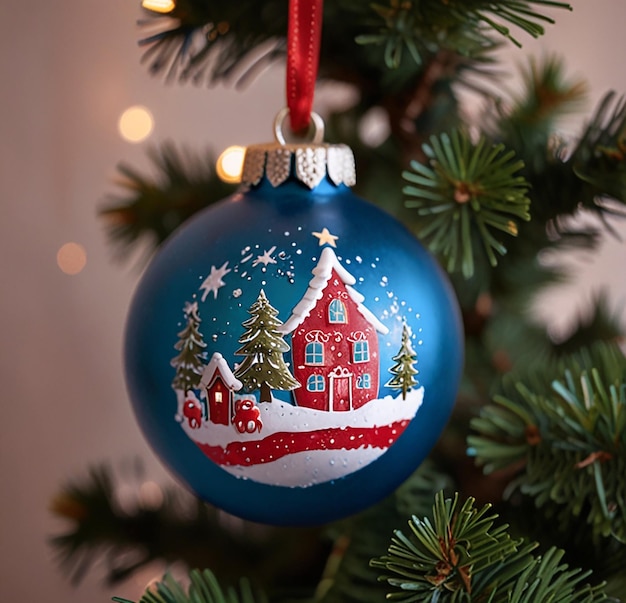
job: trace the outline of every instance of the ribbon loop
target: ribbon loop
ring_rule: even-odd
[[[314,93],[318,70],[321,39],[323,0],[289,0],[289,8],[287,42],[287,80],[286,87],[291,129],[297,134],[307,131],[311,120]]]

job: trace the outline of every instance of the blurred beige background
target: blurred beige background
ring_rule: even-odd
[[[104,588],[97,570],[75,589],[57,568],[46,539],[64,527],[47,512],[48,503],[63,481],[82,477],[90,464],[106,460],[116,466],[138,455],[145,460],[151,478],[160,482],[167,479],[139,433],[126,396],[121,363],[121,349],[126,310],[139,273],[128,266],[116,265],[96,211],[107,194],[114,192],[115,165],[121,160],[145,168],[145,146],[170,138],[199,150],[269,140],[273,117],[284,102],[282,66],[276,66],[242,94],[229,89],[168,86],[150,77],[139,63],[138,32],[139,2],[78,0],[56,2],[33,0],[4,7],[1,20],[0,157],[0,307],[2,410],[0,436],[0,600],[56,603],[105,602],[114,594],[138,598],[144,586],[160,569],[142,573],[121,589]],[[558,23],[541,42],[526,41],[524,53],[554,49],[567,56],[571,72],[585,75],[593,89],[593,105],[608,88],[626,93],[626,74],[624,70],[626,4],[619,0],[573,0],[574,13],[557,13]],[[626,319],[622,304],[626,298],[625,251],[624,242],[609,237],[595,256],[577,254],[567,259],[574,272],[573,283],[541,299],[538,310],[558,330],[562,330],[595,290],[606,287],[613,307]],[[151,109],[156,124],[148,141],[131,145],[118,135],[117,122],[123,110],[138,103]],[[86,248],[87,265],[77,276],[67,276],[56,265],[57,250],[70,240]],[[523,55],[512,49],[505,54],[511,65]],[[332,100],[334,92],[325,90],[318,100]],[[626,222],[615,225],[626,238]]]

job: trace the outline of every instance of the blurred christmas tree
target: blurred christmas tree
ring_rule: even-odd
[[[466,369],[454,416],[430,459],[388,499],[354,518],[316,528],[269,528],[245,523],[236,531],[221,513],[179,491],[167,491],[159,506],[119,510],[113,473],[107,467],[94,468],[86,480],[64,487],[54,502],[54,511],[72,524],[67,532],[52,541],[76,580],[98,559],[105,558],[110,582],[117,582],[156,558],[208,570],[192,572],[188,588],[168,577],[145,593],[141,603],[300,601],[336,603],[385,601],[564,602],[626,600],[626,359],[619,347],[622,335],[618,321],[599,295],[589,315],[562,340],[555,342],[531,313],[531,303],[544,288],[564,279],[564,271],[539,261],[545,251],[595,248],[604,228],[613,216],[623,215],[626,198],[626,103],[613,92],[607,93],[574,141],[557,136],[559,119],[582,110],[586,83],[568,78],[563,62],[553,57],[529,63],[523,74],[524,90],[516,96],[499,96],[496,54],[501,45],[543,35],[551,15],[570,8],[566,3],[549,1],[398,0],[370,3],[354,0],[326,0],[320,61],[320,79],[351,86],[356,100],[349,108],[326,115],[327,140],[351,145],[359,168],[358,195],[381,202],[427,245],[451,275],[463,312],[466,342]],[[245,82],[285,54],[287,0],[180,0],[168,7],[145,9],[144,61],[154,76],[182,83]],[[187,157],[169,144],[151,154],[158,175],[150,177],[122,165],[123,192],[103,210],[115,245],[122,255],[147,234],[159,244],[185,219],[234,190],[216,177],[211,158]],[[373,146],[363,139],[361,126],[375,113],[384,116],[389,135]],[[470,120],[463,104],[469,90],[484,109]],[[398,355],[398,372],[411,372],[410,350]],[[595,222],[574,220],[583,211],[599,217]]]

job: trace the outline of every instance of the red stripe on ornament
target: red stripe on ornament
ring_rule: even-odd
[[[386,449],[402,434],[410,420],[402,420],[383,426],[370,428],[354,427],[330,428],[306,432],[278,432],[259,440],[241,442],[236,440],[225,447],[196,443],[199,447],[211,460],[220,465],[237,466],[249,466],[273,462],[291,454],[302,452],[322,450],[350,450],[369,447]]]

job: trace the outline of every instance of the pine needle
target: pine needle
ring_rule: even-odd
[[[428,160],[426,165],[414,161],[410,163],[412,171],[405,171],[403,176],[410,184],[404,188],[406,207],[417,210],[416,231],[432,252],[441,257],[449,272],[461,271],[466,279],[474,275],[475,256],[480,253],[479,244],[493,266],[497,265],[497,255],[506,254],[506,248],[494,231],[516,237],[518,229],[516,220],[529,220],[528,184],[518,173],[524,164],[502,145],[490,144],[485,137],[480,137],[476,143],[472,143],[468,134],[455,129],[450,135],[432,136],[428,144],[423,147]]]
[[[386,598],[407,603],[466,603],[487,601],[493,603],[593,603],[606,600],[603,585],[591,586],[585,583],[592,572],[572,569],[562,562],[563,551],[552,547],[539,557],[532,554],[537,544],[515,541],[509,536],[506,525],[499,525],[489,505],[477,510],[471,497],[461,504],[458,495],[448,499],[440,492],[436,495],[431,517],[412,517],[409,523],[410,532],[408,536],[399,530],[395,530],[387,555],[372,560],[370,565],[386,572],[378,579],[393,588]]]
[[[186,593],[180,582],[176,581],[171,575],[166,574],[161,581],[151,585],[137,603],[266,603],[268,598],[263,594],[255,594],[246,580],[241,581],[239,591],[229,588],[225,590],[221,587],[214,574],[208,570],[201,571],[193,569],[189,574],[189,587]],[[112,597],[116,603],[134,603],[131,601],[118,597]]]
[[[533,497],[537,507],[555,503],[560,509],[561,530],[565,530],[584,510],[594,539],[611,538],[626,542],[626,389],[626,359],[617,346],[606,343],[598,343],[588,349],[560,360],[557,379],[552,378],[553,368],[527,376],[512,376],[506,380],[503,393],[494,398],[494,404],[484,408],[479,418],[472,421],[472,427],[477,434],[468,438],[469,452],[487,472],[522,466],[514,483],[516,489]]]

